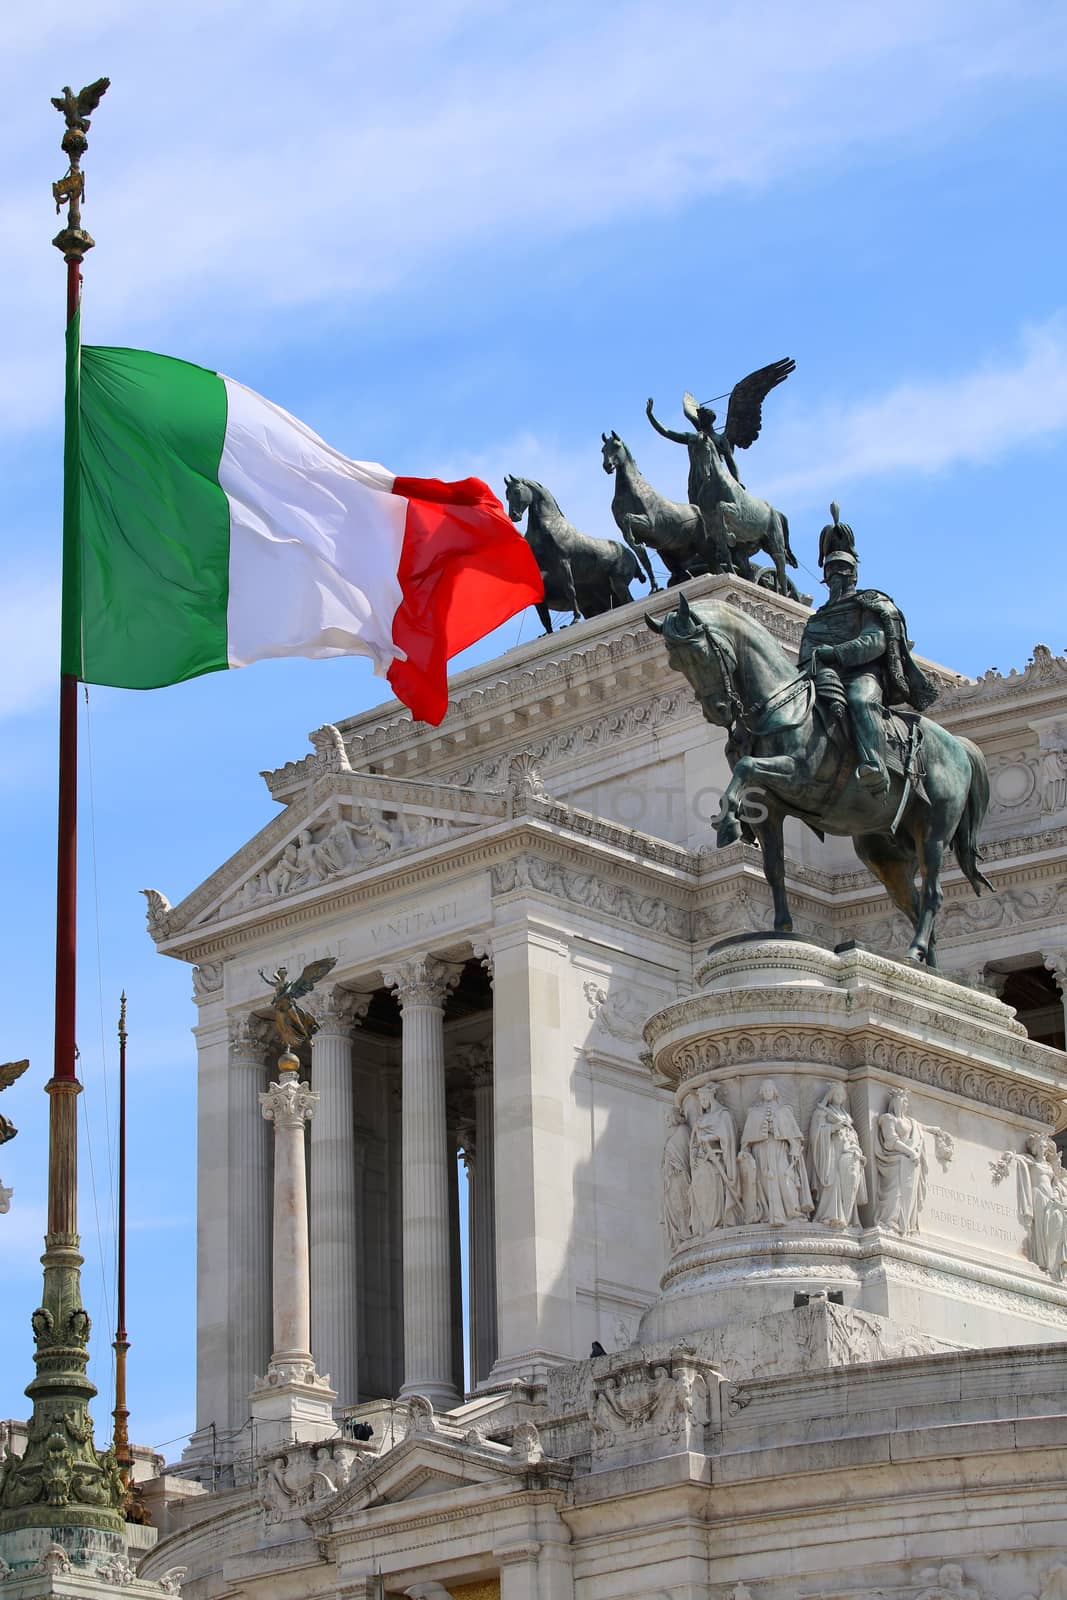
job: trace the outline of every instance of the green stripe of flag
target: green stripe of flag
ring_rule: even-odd
[[[92,683],[150,689],[226,667],[230,507],[217,479],[227,420],[226,387],[217,374],[183,361],[137,350],[89,346],[80,350],[80,383],[77,318],[68,331],[68,369],[62,670]]]

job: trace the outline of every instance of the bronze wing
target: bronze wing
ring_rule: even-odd
[[[752,445],[760,434],[762,422],[762,403],[771,390],[783,382],[795,370],[796,362],[790,358],[783,358],[752,373],[738,382],[731,392],[724,432],[730,444],[735,447],[746,448]]]
[[[329,973],[336,964],[336,957],[328,957],[308,964],[297,979],[291,982],[289,989],[290,998],[295,999],[311,992],[319,981]]]
[[[29,1058],[18,1061],[14,1061],[4,1064],[0,1064],[0,1090],[10,1087],[27,1069],[29,1065]]]

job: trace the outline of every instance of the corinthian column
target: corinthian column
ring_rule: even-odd
[[[312,1042],[312,1077],[319,1103],[317,1113],[311,1120],[310,1151],[310,1253],[311,1343],[319,1366],[338,1393],[338,1408],[358,1403],[358,1207],[351,1049],[353,1026],[367,1013],[369,998],[335,986],[314,1009],[320,1027]]]
[[[1059,991],[1064,1011],[1064,1020],[1065,1034],[1067,1034],[1067,950],[1061,950],[1050,953],[1044,953],[1044,965],[1051,975]]]
[[[446,994],[459,980],[463,966],[428,956],[406,962],[384,973],[384,981],[395,993],[402,1012],[402,1177],[404,1321],[404,1380],[400,1394],[422,1394],[442,1411],[457,1404],[459,1397],[453,1380],[448,1158],[445,1089],[443,1013]]]
[[[254,1453],[327,1436],[334,1431],[332,1404],[337,1395],[317,1374],[311,1352],[308,1223],[304,1129],[319,1099],[298,1076],[299,1060],[287,1051],[279,1060],[279,1078],[260,1097],[263,1118],[274,1124],[275,1137],[272,1275],[273,1349],[265,1377],[250,1397],[255,1434],[253,1444]]]
[[[227,1110],[228,1135],[227,1192],[230,1244],[226,1282],[215,1287],[214,1294],[229,1296],[225,1320],[227,1326],[228,1412],[226,1423],[233,1437],[247,1426],[249,1392],[257,1374],[264,1370],[271,1351],[271,1170],[269,1130],[260,1113],[260,1094],[266,1083],[270,1023],[251,1015],[231,1020]],[[212,1292],[201,1284],[200,1295]],[[235,1448],[243,1448],[235,1437]]]

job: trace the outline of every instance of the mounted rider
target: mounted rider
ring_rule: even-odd
[[[812,615],[805,628],[799,651],[799,666],[812,672],[817,700],[841,725],[850,725],[857,758],[856,778],[863,787],[875,796],[885,792],[889,784],[886,723],[888,706],[906,705],[921,713],[936,699],[937,690],[916,663],[910,651],[904,617],[889,596],[875,589],[857,590],[858,561],[850,528],[838,521],[834,505],[834,524],[823,531],[820,553],[824,562],[824,582],[830,590],[830,599]]]

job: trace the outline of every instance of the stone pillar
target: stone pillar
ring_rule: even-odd
[[[279,1060],[279,1078],[260,1097],[263,1118],[274,1124],[275,1138],[272,1275],[273,1349],[265,1377],[250,1395],[255,1454],[329,1436],[335,1431],[332,1408],[336,1393],[317,1375],[311,1349],[308,1225],[305,1149],[305,1123],[313,1114],[318,1098],[298,1076],[298,1059],[287,1051]]]
[[[520,914],[515,921],[494,929],[492,939],[494,982],[493,1016],[495,1204],[498,1352],[492,1375],[494,1382],[545,1376],[551,1366],[574,1357],[573,1305],[574,1151],[567,1124],[573,1057],[563,1025],[570,952],[561,934]]]
[[[468,1195],[470,1214],[471,1293],[470,1299],[472,1387],[488,1379],[497,1351],[496,1282],[496,1241],[494,1207],[495,1172],[493,1118],[493,1083],[492,1064],[487,1051],[486,1058],[471,1067],[475,1106],[473,1158],[468,1167],[470,1175]]]
[[[404,1382],[399,1393],[425,1395],[439,1411],[455,1406],[459,1398],[452,1378],[448,1149],[445,1096],[443,1009],[447,991],[458,982],[463,966],[428,956],[404,962],[383,974],[386,985],[395,992],[402,1012],[402,1174],[404,1318]]]
[[[546,1540],[536,1537],[494,1550],[493,1557],[499,1568],[501,1600],[572,1600],[574,1591],[571,1555],[564,1528],[561,1535],[554,1530],[555,1537]]]
[[[241,1454],[247,1448],[248,1396],[258,1374],[264,1371],[271,1352],[271,1157],[268,1127],[261,1114],[260,1097],[267,1081],[267,1051],[271,1030],[270,1022],[248,1014],[231,1020],[227,1115],[228,1127],[228,1158],[227,1177],[230,1242],[226,1285],[199,1286],[199,1293],[227,1294],[228,1338],[228,1416],[216,1420],[222,1431],[231,1434],[222,1455]]]
[[[314,1012],[320,1026],[312,1041],[312,1078],[319,1103],[310,1130],[310,1245],[311,1345],[320,1368],[338,1393],[338,1408],[356,1404],[359,1398],[358,1301],[358,1270],[360,1210],[357,1186],[351,1046],[353,1025],[368,1012],[369,998],[336,986],[322,997]]]

